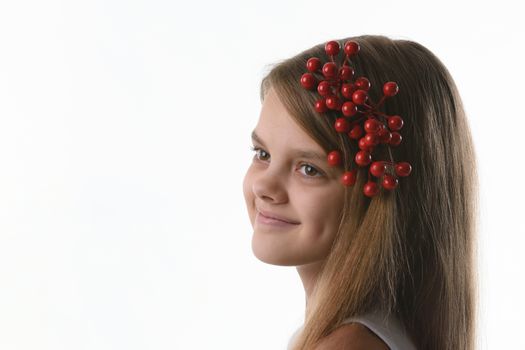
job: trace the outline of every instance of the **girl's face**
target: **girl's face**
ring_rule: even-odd
[[[268,92],[262,106],[260,117],[252,135],[255,154],[253,160],[244,178],[243,190],[248,212],[254,231],[252,239],[252,250],[258,259],[267,263],[278,265],[296,266],[315,262],[324,259],[328,253],[338,227],[344,200],[344,187],[339,180],[343,169],[329,167],[326,160],[327,154],[314,140],[299,127],[287,112],[272,87]]]

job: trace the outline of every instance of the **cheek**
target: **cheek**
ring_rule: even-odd
[[[252,167],[250,166],[247,171],[244,178],[243,183],[243,193],[250,218],[252,218],[254,209],[253,207],[254,203],[254,195],[252,189],[252,183],[253,179],[252,172]]]
[[[339,225],[339,220],[342,208],[342,198],[337,188],[336,191],[326,191],[315,196],[311,196],[308,198],[302,198],[301,202],[305,203],[303,213],[304,221],[307,222],[312,231],[311,232],[317,236],[334,236]]]

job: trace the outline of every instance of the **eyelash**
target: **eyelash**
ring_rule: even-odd
[[[318,175],[311,176],[307,175],[306,176],[306,177],[313,178],[320,177],[324,176],[322,172],[312,165],[307,163],[303,163],[305,164],[301,164],[301,167],[306,166],[312,168]],[[266,153],[266,154],[270,154],[263,149],[259,147],[250,146],[252,147],[249,148],[256,153],[253,157],[257,157],[257,152],[260,151],[262,151]],[[261,159],[256,158],[259,160]]]

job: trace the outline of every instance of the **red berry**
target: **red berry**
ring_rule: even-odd
[[[378,133],[381,129],[381,124],[378,120],[370,118],[365,121],[364,126],[365,131],[369,133]]]
[[[365,143],[371,147],[375,146],[379,143],[379,139],[377,135],[378,134],[368,133],[367,133],[364,138],[365,139]]]
[[[330,82],[323,80],[318,84],[317,89],[318,93],[322,96],[327,96],[331,94]]]
[[[319,70],[321,67],[321,62],[319,58],[315,57],[311,57],[307,62],[306,64],[307,70],[311,72],[315,72]]]
[[[384,84],[383,88],[383,92],[385,96],[389,96],[389,97],[393,96],[397,94],[399,89],[397,83],[393,82],[388,82]]]
[[[310,73],[304,73],[301,77],[300,82],[303,87],[309,90],[310,90],[315,86],[316,82],[316,80],[314,76]]]
[[[352,94],[352,100],[355,104],[360,105],[361,105],[365,103],[368,97],[367,94],[368,93],[364,90],[359,89]]]
[[[316,111],[320,113],[325,113],[328,109],[327,107],[324,99],[321,99],[316,101],[315,106]]]
[[[370,151],[373,146],[368,145],[365,139],[365,137],[361,137],[358,142],[358,146],[361,150]]]
[[[368,165],[371,161],[371,155],[368,151],[362,150],[358,152],[357,151],[355,158],[355,162],[360,166],[364,166]]]
[[[360,125],[355,125],[348,134],[348,136],[352,139],[360,139],[364,132]]]
[[[341,164],[341,154],[339,151],[335,150],[329,153],[327,157],[327,161],[330,166],[337,166]]]
[[[351,186],[355,184],[356,180],[356,169],[355,169],[351,171],[346,171],[342,174],[341,178],[341,182],[346,186]]]
[[[337,132],[341,133],[345,133],[349,131],[350,125],[346,118],[337,118],[335,122],[334,126]]]
[[[341,93],[344,97],[348,99],[352,99],[352,95],[357,89],[357,88],[354,84],[348,83],[344,84],[342,84],[341,89]]]
[[[352,102],[348,101],[344,103],[343,102],[342,109],[341,108],[343,115],[347,117],[354,116],[357,112],[357,106]]]
[[[336,41],[330,41],[325,44],[325,51],[327,55],[333,56],[338,54],[340,50],[340,44]]]
[[[331,95],[331,96],[326,97],[325,101],[326,105],[329,109],[335,110],[339,110],[341,106],[341,103],[339,99],[335,96]]]
[[[348,66],[344,66],[340,68],[339,73],[339,77],[344,80],[351,80],[354,74],[354,71],[352,67]]]
[[[401,177],[405,177],[409,175],[410,174],[412,169],[411,165],[407,162],[400,162],[395,165],[395,171],[397,175]]]
[[[395,131],[399,130],[402,128],[403,124],[403,119],[399,116],[395,115],[388,118],[388,125],[390,129],[390,130]]]
[[[402,139],[401,135],[397,132],[395,131],[391,133],[391,138],[389,142],[389,145],[393,146],[397,146],[401,143]]]
[[[388,144],[390,141],[392,136],[390,132],[386,129],[386,125],[385,127],[383,123],[382,125],[383,126],[381,129],[377,134],[379,138],[381,144]]]
[[[372,163],[369,170],[372,175],[376,177],[380,177],[381,176],[385,173],[386,169],[386,164],[385,166],[384,162],[378,161],[376,161]]]
[[[378,193],[379,189],[376,183],[371,181],[369,181],[364,185],[363,192],[366,196],[371,197],[375,196]]]
[[[351,56],[358,53],[360,49],[360,47],[358,43],[354,41],[347,41],[344,45],[344,49],[345,53],[349,56]]]
[[[337,67],[335,63],[333,62],[328,62],[324,64],[322,70],[323,75],[328,79],[331,79],[335,77],[337,73]]]
[[[363,90],[368,91],[370,87],[370,83],[368,79],[365,77],[360,77],[356,79],[355,84],[358,88]]]
[[[393,176],[389,174],[385,174],[385,175],[383,178],[382,185],[385,189],[390,190],[392,190],[396,188],[398,184],[398,179]]]

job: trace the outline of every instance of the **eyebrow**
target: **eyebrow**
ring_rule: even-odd
[[[314,151],[294,149],[292,149],[292,152],[297,156],[303,158],[312,159],[324,162],[326,162],[326,156],[320,154]],[[263,145],[264,146],[265,144],[259,136],[257,135],[255,131],[252,131],[251,138],[255,141]]]

